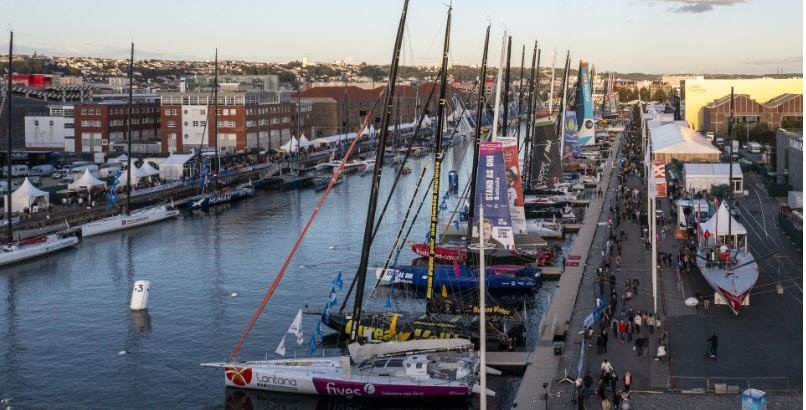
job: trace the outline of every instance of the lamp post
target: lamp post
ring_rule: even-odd
[[[545,382],[543,384],[544,393],[541,398],[541,399],[545,401],[545,406],[546,410],[548,410],[548,408],[549,394],[547,390],[548,384],[549,383]]]

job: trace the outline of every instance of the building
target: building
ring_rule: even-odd
[[[758,102],[747,94],[735,94],[734,99],[734,112],[735,124],[742,124],[748,131],[760,123],[765,123],[773,130],[780,128],[785,119],[789,118],[802,123],[803,115],[803,94],[783,94],[763,103]],[[703,122],[700,130],[707,132],[713,132],[718,135],[726,135],[728,122],[730,117],[730,94],[721,98],[703,107]],[[743,134],[736,137],[743,138]]]
[[[791,186],[793,191],[803,191],[803,157],[802,153],[803,135],[802,130],[792,130],[778,129],[776,136],[776,182],[780,184],[787,184]]]
[[[128,100],[110,100],[97,103],[75,104],[74,108],[75,126],[75,133],[74,148],[75,152],[94,153],[103,153],[107,154],[113,151],[111,147],[117,144],[127,143],[128,105]],[[132,143],[142,144],[156,141],[159,136],[160,125],[159,102],[156,96],[133,99],[132,109],[131,128]]]
[[[218,83],[222,89],[234,91],[275,92],[279,89],[279,75],[250,75],[220,74],[218,77]],[[212,90],[215,80],[215,76],[211,75],[188,75],[180,78],[180,92],[195,91],[207,91]]]
[[[685,126],[684,121],[676,121],[654,127],[650,126],[648,131],[653,159],[669,163],[675,160],[682,162],[698,162],[715,163],[719,161],[721,152],[697,132]]]
[[[710,191],[712,187],[724,185],[730,185],[728,181],[733,180],[733,194],[742,194],[744,190],[743,177],[740,165],[736,163],[732,164],[732,176],[730,163],[687,163],[683,165],[682,177],[683,179],[683,185],[686,190],[703,191]]]
[[[703,80],[704,76],[700,75],[682,74],[663,74],[661,80],[664,83],[669,84],[671,88],[676,90],[680,90],[683,85],[683,82],[687,80]]]
[[[24,117],[25,129],[25,149],[30,150],[43,150],[54,151],[75,152],[75,139],[74,104],[55,104],[47,107],[47,111],[42,113],[27,115]]]
[[[297,122],[297,103],[280,103],[278,93],[260,92],[223,91],[218,93],[217,116],[213,117],[214,106],[211,92],[165,93],[161,95],[160,117],[162,126],[160,136],[162,153],[177,152],[186,152],[195,148],[218,147],[220,151],[229,153],[242,152],[251,149],[276,149],[289,140],[292,134],[296,134]],[[301,117],[299,123],[302,132],[310,136],[311,104],[300,104]],[[217,122],[217,132],[212,132],[210,127]]]
[[[693,129],[699,131],[703,131],[703,112],[705,107],[713,102],[730,94],[733,86],[735,94],[744,94],[757,101],[769,101],[784,94],[803,94],[803,78],[781,79],[761,78],[763,79],[703,79],[683,80],[682,95],[684,107],[683,116]]]

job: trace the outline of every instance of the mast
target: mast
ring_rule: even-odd
[[[297,144],[296,175],[299,176],[299,170],[300,166],[299,162],[300,160],[301,140],[300,109],[300,90],[298,87],[297,94],[297,121],[296,125],[297,131]],[[293,141],[292,146],[293,148]]]
[[[733,174],[732,170],[733,162],[732,158],[733,156],[733,144],[732,137],[734,117],[734,88],[731,86],[730,113],[730,118],[728,124],[728,138],[730,146],[729,153],[729,181],[728,212],[729,210],[728,219],[728,237],[731,242],[735,242],[732,237],[732,216],[730,212],[732,207],[733,193]],[[719,234],[717,225],[717,238]],[[733,244],[736,246],[739,244]]]
[[[516,146],[520,148],[520,123],[522,112],[522,104],[524,88],[522,83],[523,81],[524,68],[525,58],[525,43],[522,47],[522,55],[520,71],[519,80],[518,111],[518,124],[516,132],[517,139]],[[528,126],[528,119],[527,124]]]
[[[504,85],[504,101],[503,124],[503,130],[502,135],[507,137],[508,133],[508,116],[509,108],[508,110],[509,99],[510,77],[511,48],[511,41],[513,37],[509,36],[507,41],[506,62],[506,67]]]
[[[490,25],[487,26],[485,39],[479,84],[478,99],[476,117],[476,123],[474,141],[474,151],[472,168],[471,173],[470,190],[469,197],[470,205],[468,208],[468,228],[467,239],[469,242],[472,235],[472,223],[474,215],[474,204],[476,192],[476,183],[479,158],[479,150],[481,139],[482,118],[484,109],[486,81],[487,61],[490,30]]]
[[[366,278],[366,274],[372,238],[372,228],[374,224],[384,154],[386,141],[388,134],[388,124],[391,113],[395,84],[400,56],[400,52],[406,20],[407,11],[409,0],[405,0],[399,23],[390,68],[389,80],[384,98],[384,109],[381,124],[381,134],[376,149],[376,160],[374,168],[362,246],[362,250],[357,275],[358,279],[353,312],[352,316],[354,325],[351,330],[350,340],[354,342],[358,341],[358,332],[362,308],[362,302]]]
[[[129,85],[128,101],[127,120],[127,138],[128,142],[127,153],[127,190],[126,215],[129,215],[131,211],[131,197],[132,193],[131,178],[132,156],[132,136],[131,129],[133,105],[133,67],[134,45],[135,44],[131,43],[131,50],[129,71],[128,75],[130,84]]]
[[[535,77],[536,59],[539,52],[537,40],[535,41],[532,59],[528,93],[529,93],[527,108],[527,124],[525,138],[529,143],[529,153],[532,149],[532,143],[530,137],[531,129],[533,128],[534,118],[534,104],[535,100],[534,96],[535,92]],[[527,190],[532,188],[531,178],[532,180],[531,168],[532,160],[530,155],[526,155],[525,159],[528,165],[524,166],[525,174],[527,174],[526,180]]]
[[[214,76],[214,122],[213,126],[214,136],[213,140],[215,151],[215,162],[217,166],[217,169],[214,175],[214,189],[218,189],[218,175],[220,172],[220,161],[218,149],[218,131],[217,127],[218,117],[217,109],[218,105],[218,70],[217,47],[215,51]],[[211,169],[212,171],[212,164]]]
[[[12,164],[12,102],[11,88],[13,71],[13,30],[10,33],[8,63],[8,74],[6,84],[6,96],[8,109],[7,128],[7,167],[6,171],[7,181],[6,206],[6,218],[9,242],[13,242],[13,232],[11,216]]]
[[[479,243],[481,251],[479,257],[480,264],[479,279],[479,314],[480,336],[479,342],[480,344],[480,370],[479,374],[480,382],[480,409],[487,409],[486,398],[486,387],[487,383],[486,376],[486,273],[484,244],[484,234],[479,234]],[[479,207],[479,232],[482,232],[484,222],[483,205]],[[473,225],[471,220],[468,225]]]
[[[560,108],[561,111],[557,128],[560,141],[560,161],[562,162],[564,155],[564,133],[566,116],[567,102],[567,90],[570,65],[570,49],[567,54],[563,78],[563,89]]]
[[[493,115],[493,120],[491,126],[491,139],[496,141],[498,133],[498,126],[500,98],[500,94],[503,71],[504,60],[506,56],[506,47],[507,35],[504,31],[499,65],[497,71],[495,85],[495,97]]]
[[[554,86],[556,57],[557,55],[556,48],[553,53],[552,65],[550,82],[549,89],[549,107],[548,105],[549,114],[552,115],[553,113]]]
[[[429,237],[429,248],[426,293],[426,300],[427,308],[431,303],[433,292],[433,278],[435,259],[435,253],[440,193],[439,189],[440,185],[440,177],[442,157],[442,148],[443,126],[445,122],[447,73],[448,58],[450,41],[450,33],[451,15],[452,7],[449,5],[445,35],[441,70],[443,74],[440,85],[439,103],[437,109],[437,127],[435,140],[434,173],[432,193],[432,204]],[[429,312],[428,307],[425,311]]]

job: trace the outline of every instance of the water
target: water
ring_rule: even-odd
[[[186,214],[178,219],[125,232],[87,238],[79,248],[0,270],[0,385],[0,398],[11,398],[16,406],[151,408],[155,407],[188,408],[227,406],[242,400],[255,400],[252,404],[277,402],[309,409],[318,399],[225,390],[222,369],[201,368],[198,363],[225,360],[239,338],[307,220],[321,193],[304,190],[262,194],[219,212]],[[326,303],[332,281],[340,270],[345,275],[345,291],[358,263],[371,177],[351,176],[333,191],[293,260],[278,290],[244,344],[239,357],[244,360],[276,357],[273,352],[299,308],[320,309]],[[370,266],[380,266],[396,234],[423,164],[431,158],[414,159],[410,176],[403,176],[373,248]],[[152,281],[149,311],[132,313],[128,307],[133,283],[140,278]],[[444,170],[459,170],[461,188],[469,178],[469,161],[461,162],[470,145],[451,147],[444,162]],[[286,343],[287,356],[307,355],[307,338],[314,333],[315,316],[304,317],[305,344],[298,346],[291,336]],[[538,302],[530,313],[531,328],[536,330],[549,293],[544,291],[535,296]],[[422,241],[427,233],[427,204],[410,239]],[[517,379],[497,378],[490,387],[505,393]],[[386,167],[381,197],[385,200],[394,171]],[[406,248],[400,261],[414,257]],[[443,172],[443,187],[447,187],[447,172]],[[506,403],[507,393],[496,399]]]

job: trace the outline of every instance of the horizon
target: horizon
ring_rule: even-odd
[[[525,0],[514,0],[493,7],[479,0],[456,0],[453,5],[450,60],[452,65],[480,65],[485,27],[491,22],[489,66],[498,67],[503,29],[507,27],[512,38],[512,66],[519,66],[522,45],[526,46],[527,66],[535,39],[540,41],[542,52],[541,67],[550,67],[554,50],[559,61],[569,49],[573,61],[587,60],[600,71],[659,75],[671,73],[753,75],[803,73],[803,45],[802,2],[794,0],[776,0],[774,8],[767,2],[740,0],[617,0],[610,4],[588,0],[570,0],[565,3],[536,6]],[[388,65],[402,1],[381,6],[369,0],[346,0],[338,3],[314,2],[317,12],[311,12],[311,4],[254,5],[241,0],[224,3],[201,0],[191,8],[184,5],[144,0],[137,8],[127,11],[127,19],[121,22],[119,5],[79,0],[73,3],[47,2],[46,14],[15,7],[9,15],[8,28],[15,32],[15,53],[67,57],[128,59],[130,42],[134,42],[136,60],[212,61],[214,50],[218,47],[220,60],[283,64],[308,58],[311,62],[329,64],[341,61],[350,64]],[[446,13],[445,5],[415,1],[410,4],[400,65],[423,66],[439,65]],[[565,18],[544,18],[536,29],[534,16],[570,15],[578,20],[570,26]],[[759,22],[776,20],[776,30],[767,30]]]

